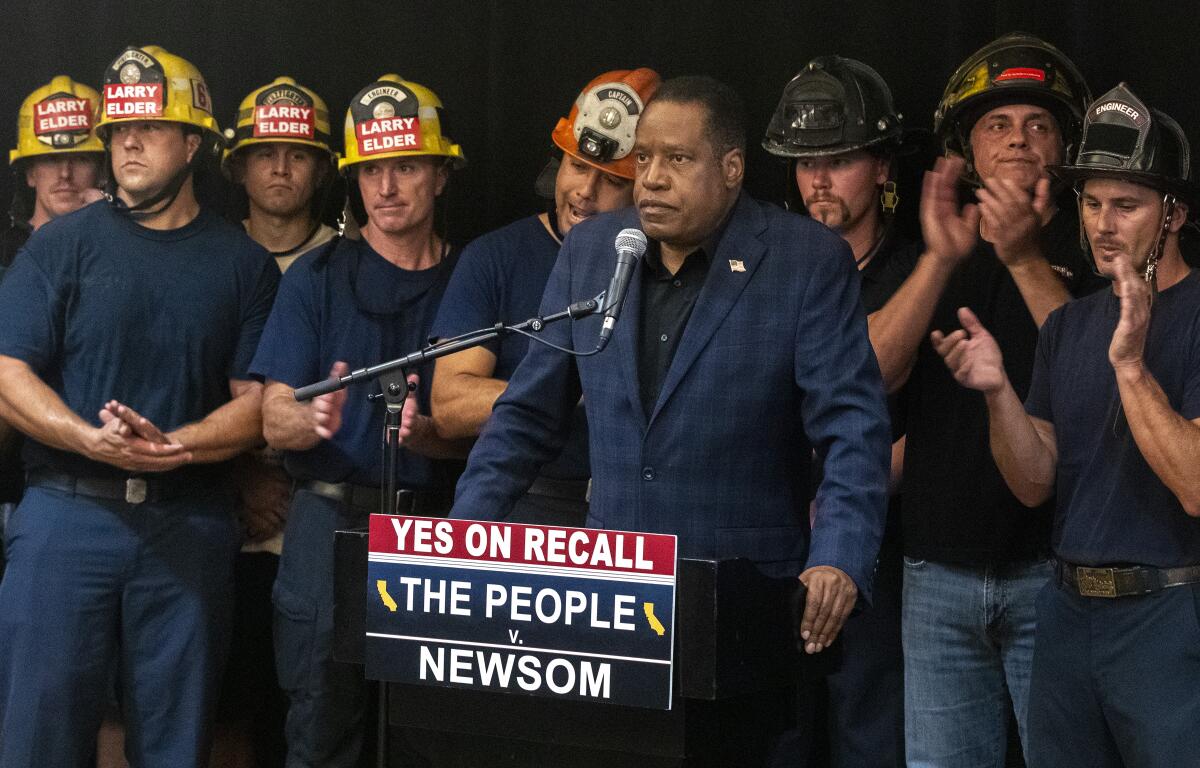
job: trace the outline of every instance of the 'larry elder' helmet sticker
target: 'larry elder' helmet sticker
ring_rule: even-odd
[[[418,116],[419,102],[414,93],[404,86],[389,82],[381,82],[369,89],[351,105],[351,115],[355,125],[355,133],[359,155],[366,156],[388,152],[417,150],[421,148],[420,121]]]
[[[121,54],[106,71],[104,89],[104,114],[108,118],[162,117],[165,100],[163,68],[155,59],[138,49],[130,48]]]
[[[315,107],[307,95],[295,88],[285,86],[261,93],[257,98],[254,114],[253,138],[296,138],[312,140],[315,138]]]
[[[86,140],[93,126],[93,105],[89,99],[75,96],[64,92],[59,92],[51,95],[40,101],[34,107],[34,134],[42,143],[58,148],[74,146]]]

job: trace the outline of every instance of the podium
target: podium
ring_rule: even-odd
[[[799,742],[808,736],[797,729],[797,693],[805,683],[828,673],[838,660],[840,642],[821,654],[806,656],[796,650],[794,609],[803,587],[796,578],[766,578],[750,561],[680,559],[677,570],[675,679],[673,709],[665,711],[483,691],[388,683],[388,722],[391,728],[409,736],[417,756],[396,756],[388,764],[393,768],[412,765],[487,768],[506,766],[678,766],[683,768],[785,765],[786,757],[771,763],[768,754],[787,754],[789,741]],[[364,659],[368,538],[364,529],[336,533],[334,657],[339,661],[360,664]]]

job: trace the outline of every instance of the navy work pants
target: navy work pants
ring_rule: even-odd
[[[1147,595],[1116,598],[1083,597],[1056,583],[1048,584],[1037,599],[1037,633],[1030,691],[1028,760],[1030,768],[1166,768],[1197,764],[1200,759],[1200,620],[1200,585],[1178,586]]]
[[[285,729],[288,768],[343,768],[356,765],[363,747],[366,686],[363,667],[332,659],[334,590],[334,531],[366,526],[369,514],[299,487],[294,493],[285,530],[283,550],[273,593],[275,612],[274,641],[279,684],[289,699]]]
[[[202,499],[194,496],[137,505],[70,494],[33,485],[11,517],[6,532],[8,568],[0,588],[0,768],[75,768],[89,764],[105,704],[111,699],[115,663],[120,671],[118,693],[127,728],[126,751],[132,766],[207,766],[211,717],[227,647],[232,594],[232,567],[239,539],[232,498],[213,488]]]
[[[882,553],[874,580],[872,605],[847,620],[840,635],[842,654],[840,667],[826,678],[829,692],[828,717],[832,765],[838,768],[901,768],[905,763],[904,738],[904,673],[901,625],[903,562],[898,551]]]

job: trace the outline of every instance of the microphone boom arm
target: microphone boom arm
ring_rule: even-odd
[[[538,316],[510,326],[500,323],[427,345],[421,349],[398,358],[355,370],[341,377],[330,378],[297,388],[294,392],[295,399],[300,402],[343,389],[351,384],[366,380],[373,380],[393,370],[405,368],[477,346],[510,333],[520,333],[536,339],[535,333],[542,331],[546,325],[566,318],[579,319],[597,313],[604,306],[605,294],[601,293],[597,297],[573,303],[564,310],[544,317]]]

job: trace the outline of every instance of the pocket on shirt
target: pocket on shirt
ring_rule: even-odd
[[[905,556],[903,558],[904,565],[906,569],[917,570],[923,569],[928,561],[924,559],[916,559]]]

